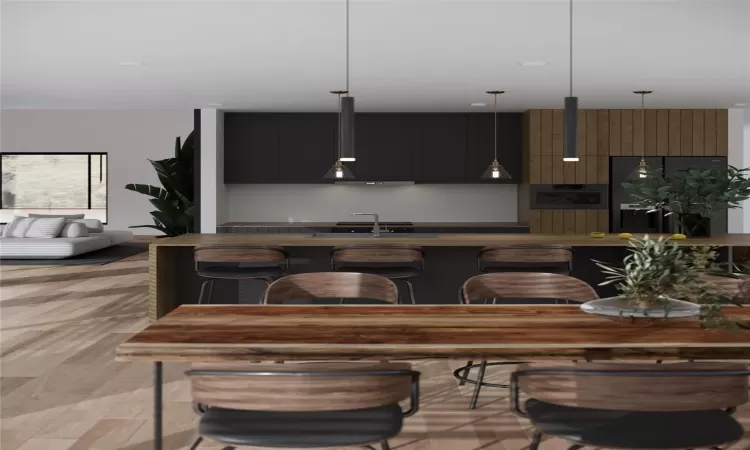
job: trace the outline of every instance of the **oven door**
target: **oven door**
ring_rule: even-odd
[[[530,204],[531,209],[608,209],[608,185],[602,184],[589,185],[577,184],[555,184],[553,185],[531,185],[530,190],[531,198]]]

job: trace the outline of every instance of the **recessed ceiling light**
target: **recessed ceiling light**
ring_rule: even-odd
[[[208,103],[207,106],[212,107],[219,107],[223,106],[223,104],[214,102],[210,102],[212,103]]]
[[[469,106],[476,107],[482,107],[486,106],[486,103],[481,102],[477,102],[475,103],[471,103],[471,105]]]
[[[545,66],[548,64],[544,61],[540,61],[536,60],[537,61],[528,61],[520,63],[520,65],[525,66]]]
[[[121,66],[142,66],[144,62],[140,61],[130,60],[132,61],[120,61],[119,64]]]
[[[745,107],[749,104],[747,103],[736,103],[735,106],[738,107]]]

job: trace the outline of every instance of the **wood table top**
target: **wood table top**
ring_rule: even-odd
[[[682,319],[635,321],[608,318],[584,313],[575,305],[461,305],[421,306],[417,305],[353,306],[183,305],[119,346],[117,352],[119,360],[182,361],[358,359],[418,359],[435,358],[476,359],[480,358],[541,360],[554,359],[750,359],[750,331],[712,330],[700,329],[697,319]],[[750,308],[726,307],[727,315],[742,321],[750,320]]]
[[[314,237],[309,234],[265,234],[251,233],[247,234],[221,233],[219,234],[188,234],[170,238],[159,239],[150,245],[155,246],[237,245],[272,245],[288,247],[330,247],[344,245],[355,245],[381,243],[386,244],[397,243],[418,245],[426,247],[481,247],[495,245],[529,244],[598,247],[629,246],[629,240],[619,238],[614,234],[608,234],[601,238],[593,238],[588,235],[564,235],[517,233],[436,234],[430,237],[401,238],[393,237],[349,237]],[[673,241],[683,246],[750,246],[750,234],[730,234],[704,238],[691,238]],[[643,237],[643,235],[636,235],[633,237]],[[660,235],[650,235],[655,237]]]

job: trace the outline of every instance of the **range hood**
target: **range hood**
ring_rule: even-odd
[[[400,186],[413,185],[416,183],[413,181],[365,181],[357,180],[355,181],[335,181],[334,184],[339,185],[361,185],[384,186]]]

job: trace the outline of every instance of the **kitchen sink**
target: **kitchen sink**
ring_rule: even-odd
[[[337,238],[378,238],[369,233],[336,233],[324,232],[322,233],[314,233],[312,237]],[[395,233],[381,232],[380,238],[433,238],[438,236],[434,233]]]

